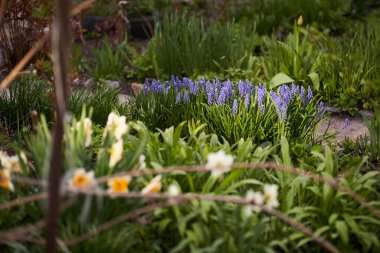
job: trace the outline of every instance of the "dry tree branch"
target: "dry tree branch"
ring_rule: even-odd
[[[70,32],[70,0],[56,0],[56,18],[54,21],[54,27],[52,35],[52,42],[53,64],[55,87],[56,113],[57,117],[54,126],[54,133],[52,145],[52,154],[50,160],[50,168],[48,186],[48,208],[46,218],[46,223],[47,227],[46,232],[46,245],[45,252],[50,253],[56,252],[56,239],[58,231],[59,210],[60,198],[60,190],[61,172],[63,164],[63,145],[64,125],[67,108],[67,103],[69,88],[68,82],[69,56]]]
[[[341,191],[345,193],[352,199],[360,204],[369,210],[375,216],[380,219],[380,211],[369,203],[363,198],[358,194],[343,186],[335,179],[329,179],[315,173],[311,172],[307,172],[299,168],[293,167],[289,167],[271,162],[266,163],[246,163],[234,164],[232,169],[266,169],[270,170],[272,169],[281,171],[295,175],[313,179],[313,180],[327,184],[333,188]],[[104,176],[97,179],[97,183],[105,183],[110,179],[114,177],[127,175],[136,177],[140,176],[149,175],[162,174],[189,173],[206,172],[211,171],[203,166],[177,166],[175,167],[169,167],[161,169],[134,170],[126,172],[118,173],[111,175]],[[28,183],[28,178],[18,177],[14,179],[15,182]],[[44,186],[45,185],[45,181],[32,180],[32,184]]]
[[[40,180],[26,177],[18,176],[12,176],[12,181],[16,183],[25,184],[34,186],[43,187],[47,187],[47,182],[44,180]]]
[[[11,208],[13,207],[22,205],[27,203],[46,199],[48,195],[46,192],[42,192],[44,193],[40,193],[32,195],[19,198],[15,199],[11,201],[6,202],[2,204],[0,204],[0,210],[5,209]]]
[[[272,162],[266,163],[241,163],[233,165],[233,169],[266,169],[270,170],[272,169],[281,171],[295,175],[302,176],[324,183],[337,190],[341,191],[345,193],[351,198],[369,210],[375,216],[380,219],[380,211],[372,205],[359,195],[348,188],[345,187],[338,183],[338,181],[334,179],[329,179],[315,173],[309,172],[305,172],[304,170],[294,167],[290,167]],[[108,181],[111,177],[126,175],[138,177],[139,176],[160,174],[177,173],[181,173],[190,172],[188,173],[204,172],[211,171],[203,166],[195,166],[191,167],[185,166],[177,166],[175,167],[170,167],[162,169],[136,170],[131,171],[127,172],[118,173],[114,175],[110,175],[98,178],[97,181],[99,183],[103,183]]]
[[[34,240],[28,237],[31,233],[34,233],[40,230],[44,227],[45,227],[46,223],[44,219],[42,219],[36,222],[36,223],[18,227],[11,229],[3,231],[0,231],[0,244],[5,244],[9,243],[13,241],[32,241],[32,240],[36,242],[38,240]],[[73,204],[76,202],[77,198],[75,197],[71,197],[61,205],[60,213],[67,209],[68,208]],[[41,240],[38,241],[42,242]]]
[[[164,208],[176,205],[178,205],[178,203],[172,203],[168,202],[168,203],[161,204],[155,203],[157,204],[153,204],[140,208],[134,210],[125,214],[123,214],[104,223],[99,226],[94,230],[88,232],[79,236],[74,239],[64,242],[66,246],[71,247],[72,247],[97,235],[121,223],[147,213],[152,212],[158,208]]]
[[[28,235],[41,229],[45,226],[45,220],[41,220],[31,225],[22,226],[8,230],[4,231],[0,231],[0,244],[5,244],[13,241],[17,241],[28,236]]]
[[[16,78],[19,73],[26,65],[32,58],[35,54],[41,50],[45,44],[50,38],[51,34],[51,29],[49,29],[49,32],[45,33],[28,52],[12,70],[1,82],[0,85],[0,92],[6,89],[12,81]],[[88,0],[84,2],[80,4],[79,4],[73,8],[70,14],[72,16],[78,15],[80,13],[89,9],[93,4],[96,0]]]
[[[214,195],[194,194],[195,193],[174,195],[162,193],[145,194],[138,192],[131,192],[120,194],[111,194],[105,191],[98,191],[87,191],[83,192],[79,191],[73,191],[71,192],[87,195],[121,198],[134,198],[154,200],[170,200],[169,202],[162,206],[155,204],[147,206],[143,208],[137,209],[131,212],[117,217],[99,226],[97,230],[91,231],[65,243],[67,246],[71,247],[92,237],[120,223],[144,213],[153,211],[157,208],[178,205],[185,201],[201,200],[204,201],[212,201],[228,203],[232,203],[240,205],[249,205],[258,207],[265,213],[279,219],[305,234],[311,239],[330,252],[336,253],[341,252],[324,238],[315,233],[310,229],[301,223],[277,210],[271,209],[261,205],[257,205],[252,201],[239,197]]]

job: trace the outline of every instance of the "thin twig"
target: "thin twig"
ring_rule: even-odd
[[[97,235],[121,223],[131,219],[147,213],[152,212],[158,208],[164,208],[176,205],[179,205],[176,203],[172,203],[168,202],[168,203],[161,204],[155,203],[157,204],[153,204],[140,208],[134,210],[125,214],[119,216],[98,226],[95,230],[92,230],[73,239],[65,242],[65,246],[72,247]]]
[[[343,186],[335,179],[328,179],[324,177],[317,174],[311,172],[307,172],[301,169],[294,167],[289,167],[282,165],[274,163],[268,162],[270,163],[242,163],[233,165],[233,170],[242,169],[273,169],[282,171],[288,173],[313,179],[313,180],[328,184],[328,185],[337,190],[339,190],[347,194],[351,198],[369,210],[373,214],[380,219],[380,211],[369,203],[363,198],[358,194]],[[169,167],[161,169],[134,170],[126,172],[118,173],[101,177],[100,176],[97,180],[98,183],[105,183],[110,179],[114,177],[126,175],[137,177],[147,175],[165,174],[184,173],[189,173],[206,172],[211,171],[203,166],[178,166],[176,167]],[[40,185],[42,186],[47,184],[43,181],[36,180],[31,182],[33,184]],[[22,182],[28,183],[27,178],[23,178],[17,177],[17,181]]]
[[[102,196],[107,197],[111,196],[115,198],[143,198],[153,200],[172,200],[167,203],[168,206],[177,205],[183,201],[191,201],[196,200],[221,202],[228,203],[232,203],[240,205],[250,205],[258,207],[264,212],[272,216],[276,217],[295,228],[307,235],[314,241],[330,252],[336,253],[340,252],[332,244],[322,237],[316,234],[308,228],[294,219],[276,210],[270,209],[264,206],[255,204],[254,202],[240,197],[214,195],[194,194],[195,193],[186,194],[172,195],[163,193],[143,194],[139,192],[131,192],[120,194],[115,194],[113,195],[105,191],[98,191],[88,191],[84,192],[76,191],[73,192],[87,195]],[[66,246],[73,246],[98,234],[126,220],[136,216],[134,211],[120,216],[102,225],[97,229],[80,236],[70,241],[66,242]],[[144,208],[138,209],[137,213],[141,215],[141,210],[145,213],[147,209],[152,211],[161,206],[152,205]]]
[[[46,199],[48,194],[45,192],[41,193],[40,193],[32,195],[19,198],[15,199],[11,201],[6,202],[2,204],[0,204],[0,210],[12,208],[13,207],[22,205],[27,203],[36,201]]]
[[[359,195],[351,190],[339,184],[337,180],[333,179],[329,179],[317,174],[310,172],[306,172],[300,169],[294,167],[290,167],[283,165],[277,164],[273,162],[269,162],[267,163],[241,163],[233,165],[233,169],[273,169],[283,171],[283,172],[306,177],[326,184],[337,190],[339,190],[347,194],[351,198],[369,210],[375,216],[380,219],[380,211],[372,205]],[[162,169],[158,169],[134,170],[132,171],[119,173],[98,178],[96,182],[101,183],[107,182],[111,178],[116,176],[127,175],[138,177],[139,176],[160,174],[187,173],[206,172],[211,170],[201,166],[195,166],[191,167],[185,166],[179,166],[175,167],[170,167]]]
[[[40,180],[26,177],[18,176],[12,176],[12,181],[16,183],[25,184],[35,186],[43,187],[47,187],[47,182],[44,180]]]
[[[298,222],[290,217],[275,209],[270,209],[263,207],[263,211],[270,215],[275,217],[290,225],[296,229],[300,231],[306,235],[312,240],[316,242],[322,246],[328,251],[334,253],[338,253],[340,252],[337,248],[324,238],[313,232],[312,230],[301,223]]]
[[[40,230],[44,227],[46,223],[44,219],[42,219],[31,225],[22,226],[15,228],[3,231],[0,231],[0,244],[6,244],[15,241],[30,241],[27,236],[29,235],[36,232]],[[71,197],[61,205],[60,213],[62,212],[68,208],[73,204],[76,202],[77,198],[75,197]]]
[[[5,244],[13,241],[17,241],[25,237],[30,234],[40,230],[45,226],[45,220],[41,220],[31,225],[22,226],[9,230],[4,231],[0,231],[0,244]]]

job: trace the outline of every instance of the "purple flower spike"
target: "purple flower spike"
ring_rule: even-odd
[[[180,104],[181,98],[181,94],[179,91],[176,97],[176,101],[175,103],[176,105]]]
[[[298,92],[298,88],[296,87],[294,83],[292,83],[291,90],[291,97],[292,99],[296,96]]]
[[[305,100],[305,90],[303,86],[301,86],[300,89],[300,97],[302,102],[306,101]]]
[[[260,106],[262,113],[264,113],[264,109],[265,110],[263,101],[264,101],[266,94],[266,89],[265,85],[261,84],[259,84],[258,87],[257,93],[257,97],[258,105]]]
[[[309,85],[308,89],[307,98],[307,103],[311,101],[313,97],[313,93],[311,88]]]
[[[233,100],[233,104],[232,111],[235,116],[237,113],[238,107],[238,103],[237,99],[235,99]]]
[[[152,87],[151,88],[153,92],[157,94],[158,93],[164,92],[163,91],[164,89],[163,88],[160,82],[161,81],[158,81],[154,79],[153,79],[152,83]]]
[[[250,96],[251,98],[250,93],[247,93],[244,98],[244,105],[248,110],[250,103]]]
[[[183,85],[186,89],[190,89],[190,86],[191,88],[194,84],[190,79],[185,77],[184,79],[183,77]]]
[[[185,92],[183,96],[183,100],[185,104],[190,102],[190,97],[188,92]]]
[[[345,118],[345,122],[343,127],[342,130],[344,130],[348,128],[350,124],[350,122],[348,118]]]
[[[165,80],[164,85],[164,89],[165,93],[169,93],[168,92],[170,89],[171,88],[167,80],[166,82]]]
[[[243,81],[239,81],[238,83],[238,87],[239,95],[241,98],[244,98],[246,94],[246,85]]]
[[[215,99],[215,90],[210,83],[210,87],[207,93],[208,99],[208,105],[212,105]]]
[[[216,103],[217,103],[217,106],[221,106],[221,105],[225,104],[227,96],[227,91],[226,87],[223,87],[220,92],[219,96]]]
[[[149,91],[149,81],[146,77],[144,84],[143,89],[145,96]]]
[[[321,101],[318,105],[318,113],[322,113],[324,110],[324,103]]]

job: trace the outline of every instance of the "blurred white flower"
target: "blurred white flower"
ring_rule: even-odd
[[[251,190],[249,190],[246,195],[246,200],[250,202],[254,202],[252,203],[256,205],[254,206],[250,205],[245,207],[244,212],[245,210],[245,214],[248,218],[248,216],[252,215],[252,211],[258,212],[261,211],[261,207],[260,206],[262,205],[264,201],[264,197],[262,193],[260,192],[255,192]]]
[[[0,170],[0,187],[10,191],[14,191],[14,186],[12,182],[11,181],[11,173],[7,168],[6,170],[5,168]]]
[[[113,167],[122,159],[123,151],[123,142],[121,139],[119,140],[113,144],[109,152],[110,152],[109,166],[112,167]]]
[[[146,167],[146,161],[145,163],[146,158],[145,155],[141,154],[143,155],[140,155],[139,160],[139,168],[141,169],[145,169]]]
[[[278,207],[279,206],[278,197],[278,185],[272,184],[265,184],[264,187],[264,191],[263,189],[264,195],[263,193],[264,198],[265,206],[269,208],[269,209]]]
[[[128,1],[119,1],[118,3],[120,6],[125,5],[129,3]]]
[[[168,191],[169,195],[173,196],[177,196],[180,192],[180,191],[179,187],[175,184],[171,184],[170,186],[169,184]]]
[[[222,150],[221,150],[216,153],[209,153],[207,157],[206,169],[207,168],[212,170],[212,175],[216,177],[218,177],[222,174],[231,170],[234,160],[233,156],[229,155],[228,155]]]
[[[69,179],[68,185],[70,190],[78,190],[85,191],[93,188],[96,184],[93,171],[86,172],[84,168],[80,168],[75,170],[71,179]]]
[[[116,113],[112,112],[111,112],[108,117],[108,120],[105,129],[104,137],[109,130],[114,136],[117,140],[120,140],[124,134],[126,134],[128,130],[128,126],[126,123],[126,117],[124,116],[118,116]]]
[[[162,176],[160,175],[158,175],[152,179],[147,186],[142,189],[142,194],[155,193],[160,192],[161,188],[161,182]]]
[[[131,177],[129,176],[123,176],[119,177],[115,177],[110,179],[107,184],[108,186],[108,193],[115,193],[117,194],[124,193],[128,192],[128,187],[131,180]]]
[[[27,164],[27,160],[26,156],[24,152],[20,152],[20,154],[19,155],[9,156],[4,152],[2,151],[0,151],[0,158],[1,166],[7,169],[12,173],[22,173],[22,171],[21,162],[22,161],[26,166]],[[20,157],[21,159],[21,160],[20,162]]]
[[[83,122],[83,125],[86,138],[85,143],[85,147],[86,147],[90,146],[91,142],[91,137],[93,132],[92,129],[92,122],[90,118],[85,118]],[[77,122],[76,125],[76,130],[79,130],[82,126],[82,122]]]

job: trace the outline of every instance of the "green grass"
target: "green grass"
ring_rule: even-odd
[[[367,23],[361,24],[354,24],[347,34],[340,38],[331,38],[326,40],[326,51],[321,60],[321,65],[319,71],[323,85],[322,93],[325,99],[333,102],[335,106],[340,107],[345,111],[352,113],[361,108],[370,109],[377,103],[380,96],[380,28],[379,19],[375,18],[370,18]]]
[[[22,126],[30,126],[32,122],[30,112],[35,111],[39,114],[44,114],[47,118],[51,120],[53,114],[51,110],[52,107],[50,98],[48,94],[52,92],[52,90],[41,78],[31,75],[30,75],[16,79],[10,86],[9,91],[10,92],[4,91],[0,94],[0,120],[3,126],[7,128],[11,131],[21,130]]]
[[[150,43],[146,56],[153,67],[155,76],[164,77],[168,78],[171,74],[191,76],[209,72],[218,73],[223,73],[226,69],[240,65],[247,64],[249,57],[253,52],[257,41],[254,27],[247,25],[242,25],[235,23],[225,23],[227,24],[215,23],[208,25],[203,20],[190,16],[174,16],[164,18],[162,22],[156,22],[155,36]]]

